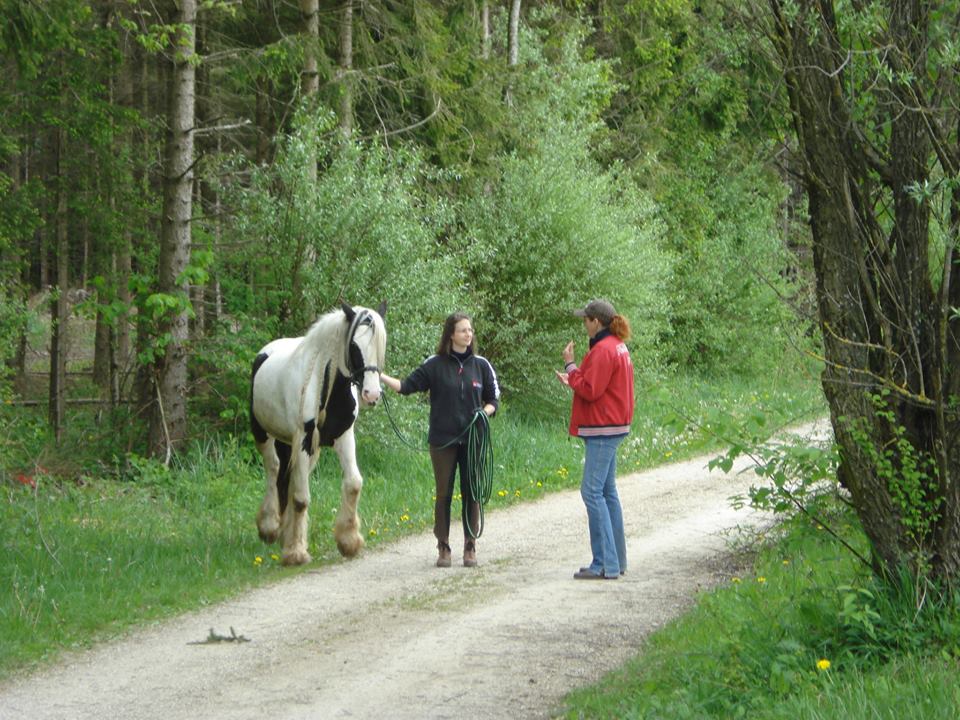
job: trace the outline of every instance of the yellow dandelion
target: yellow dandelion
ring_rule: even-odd
[[[827,671],[831,666],[831,662],[825,658],[821,658],[816,664],[817,669],[821,671]]]
[[[406,513],[400,516],[401,523],[402,522],[406,522],[410,520],[410,516]]]
[[[742,582],[741,578],[739,577],[734,576],[733,578],[732,576],[731,582],[735,584],[738,584]]]
[[[505,497],[507,493],[506,492],[505,490],[502,490],[498,491],[498,496],[501,497]]]
[[[664,456],[667,458],[671,457],[673,453],[671,452],[673,451],[669,451],[665,452]]]
[[[276,562],[280,560],[280,558],[278,554],[274,553],[270,555],[271,559]]]
[[[378,534],[376,529],[371,528],[368,532],[368,536],[370,537],[374,537]]]
[[[758,583],[762,584],[766,582],[766,578],[763,576],[758,576],[756,580],[757,580]]]
[[[782,562],[782,565],[787,566],[790,564],[790,560],[786,559],[785,558]]]
[[[537,481],[536,486],[537,487],[539,488],[542,487],[542,483],[541,481]]]
[[[255,556],[254,560],[253,562],[254,566],[259,566],[263,563],[263,558],[260,556]]]

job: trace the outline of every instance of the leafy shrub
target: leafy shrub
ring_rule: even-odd
[[[382,298],[388,301],[388,366],[403,367],[420,361],[438,339],[441,320],[460,305],[460,268],[436,240],[450,213],[444,203],[420,191],[429,173],[415,153],[399,150],[391,152],[379,145],[345,141],[332,130],[332,114],[313,115],[300,113],[293,133],[283,141],[272,167],[249,167],[244,160],[231,159],[235,180],[223,189],[233,212],[232,233],[242,250],[225,260],[225,271],[236,279],[246,277],[251,290],[238,296],[245,304],[234,307],[257,317],[275,317],[275,334],[301,335],[317,316],[337,306],[340,300],[374,308]],[[312,162],[320,166],[315,181],[309,170]],[[248,176],[242,185],[236,178]]]
[[[550,369],[559,366],[560,350],[569,340],[583,335],[571,311],[594,297],[606,296],[631,321],[635,364],[653,366],[658,362],[654,338],[663,333],[667,308],[662,290],[671,268],[671,259],[658,249],[662,229],[653,204],[620,168],[602,169],[593,157],[592,144],[600,129],[597,118],[612,89],[605,63],[581,59],[577,33],[563,38],[552,61],[529,49],[531,68],[516,80],[516,121],[524,140],[515,151],[500,158],[496,180],[490,180],[463,208],[464,234],[459,243],[467,270],[465,279],[479,319],[490,324],[479,336],[489,355],[500,365],[505,387],[518,390],[541,389],[544,383],[554,383]]]

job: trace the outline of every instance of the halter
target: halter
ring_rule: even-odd
[[[348,332],[348,340],[345,346],[344,355],[344,366],[349,372],[348,376],[352,384],[358,387],[362,385],[364,374],[368,372],[375,372],[379,374],[380,370],[379,366],[375,364],[371,365],[370,364],[359,367],[352,367],[352,362],[350,348],[354,343],[354,336],[358,328],[362,325],[372,325],[374,324],[371,312],[367,310],[362,310],[354,319]]]

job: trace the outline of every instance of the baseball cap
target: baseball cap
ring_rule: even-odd
[[[579,317],[589,317],[598,319],[605,325],[609,325],[616,313],[615,309],[609,301],[602,299],[594,299],[587,303],[585,307],[581,309],[574,310],[573,315]]]

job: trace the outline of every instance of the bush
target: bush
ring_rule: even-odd
[[[448,207],[420,191],[429,173],[416,154],[400,150],[390,153],[379,145],[345,141],[332,129],[332,115],[300,113],[293,133],[284,140],[271,167],[249,167],[244,160],[232,159],[233,180],[223,191],[234,212],[232,231],[240,251],[225,259],[223,269],[236,289],[247,284],[250,290],[233,294],[232,312],[243,311],[254,317],[275,318],[275,326],[269,328],[271,335],[301,335],[320,314],[336,307],[340,300],[373,308],[384,298],[388,303],[388,367],[418,364],[439,335],[439,323],[461,303],[459,266],[443,253],[437,238],[449,215]],[[314,161],[321,166],[315,181],[307,170]],[[244,184],[237,179],[248,176]]]
[[[580,58],[580,36],[574,32],[561,40],[555,60],[549,61],[530,49],[529,70],[517,78],[515,119],[524,140],[515,151],[500,158],[497,177],[465,205],[462,215],[464,234],[460,244],[467,271],[465,281],[477,308],[479,337],[489,356],[499,365],[504,386],[517,391],[541,390],[545,383],[555,384],[551,369],[560,366],[560,351],[570,339],[579,338],[583,353],[582,331],[570,312],[594,297],[606,296],[632,322],[634,359],[638,366],[656,366],[658,359],[655,338],[663,333],[667,307],[662,290],[671,270],[671,259],[659,250],[662,228],[656,216],[656,207],[618,167],[605,170],[594,159],[592,145],[602,128],[596,118],[613,89],[605,63]]]

